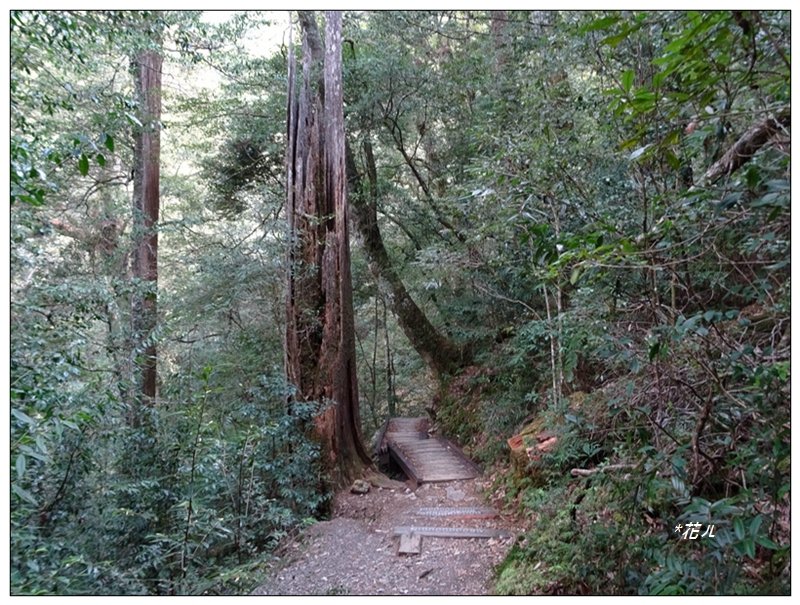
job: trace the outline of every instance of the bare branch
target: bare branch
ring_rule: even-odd
[[[630,470],[636,468],[639,464],[626,463],[621,464],[615,464],[598,467],[591,469],[573,468],[570,472],[571,476],[576,477],[580,476],[585,477],[593,475],[597,473],[624,470]]]

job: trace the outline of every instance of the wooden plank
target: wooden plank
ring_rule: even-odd
[[[420,536],[424,536],[450,538],[482,538],[511,537],[514,535],[510,531],[502,529],[486,528],[474,528],[456,527],[402,526],[394,528],[394,535],[412,534],[416,534]]]
[[[447,458],[441,457],[432,458],[428,457],[423,457],[421,460],[421,465],[426,466],[446,466],[456,468],[462,468],[474,471],[474,469],[466,465],[460,460],[454,457]]]
[[[473,473],[453,471],[423,471],[425,470],[417,472],[421,481],[431,481],[454,480],[474,478]]]
[[[427,432],[421,431],[393,431],[389,430],[388,433],[400,439],[412,440],[421,441],[435,441],[431,439]]]
[[[468,474],[472,472],[466,469],[457,467],[437,466],[428,466],[422,465],[415,469],[425,474],[438,474],[449,473]]]
[[[457,458],[451,456],[447,456],[437,451],[416,451],[403,448],[405,454],[411,457],[416,457],[422,460],[430,460],[434,459],[438,461],[441,460],[447,460],[455,462],[458,462]]]
[[[475,470],[478,475],[482,474],[482,469],[472,460],[457,446],[445,438],[440,436],[435,436],[435,439],[448,446],[452,450],[455,455],[469,466]]]
[[[462,466],[446,465],[419,465],[415,468],[420,471],[424,470],[430,473],[433,472],[448,472],[472,475],[470,476],[475,476],[474,470]]]
[[[444,474],[449,473],[453,474],[475,476],[474,471],[460,467],[431,467],[421,466],[416,468],[417,471],[424,474]]]
[[[417,485],[422,479],[410,460],[405,457],[400,449],[392,446],[395,445],[390,441],[389,450],[391,456],[398,464],[406,475],[410,479]]]
[[[444,475],[428,475],[423,477],[419,482],[430,483],[449,482],[451,481],[466,480],[474,478],[474,476],[468,475],[464,475],[462,476],[450,474]]]
[[[444,466],[431,466],[422,464],[420,465],[414,465],[415,476],[416,475],[422,478],[435,475],[438,476],[446,476],[451,475],[455,478],[471,478],[476,476],[476,474],[473,470],[462,467]]]
[[[427,433],[405,432],[397,432],[387,431],[387,435],[389,435],[395,440],[413,442],[426,442],[435,443],[435,440],[428,438]]]
[[[420,554],[421,550],[421,541],[422,537],[421,534],[411,533],[402,533],[400,536],[400,543],[398,551],[398,554]]]
[[[420,473],[420,480],[424,482],[429,482],[453,480],[467,479],[472,477],[470,475],[451,472],[434,472],[424,473]]]
[[[444,438],[437,436],[432,437],[427,433],[428,419],[422,418],[393,418],[389,420],[383,440],[391,456],[399,465],[410,479],[416,483],[426,481],[433,482],[455,480],[470,479],[480,474],[480,468],[473,462],[456,446]]]
[[[400,436],[397,434],[388,434],[388,439],[402,446],[413,447],[419,447],[427,444],[430,442],[427,440],[422,440],[413,438],[409,439],[404,436]]]
[[[425,469],[430,471],[439,470],[444,470],[459,471],[465,468],[465,467],[459,465],[442,463],[434,463],[426,462],[415,465],[420,470]]]
[[[463,474],[474,474],[473,471],[462,466],[441,464],[422,464],[417,466],[417,470],[428,473],[434,473],[447,472]]]
[[[412,512],[413,515],[418,516],[441,518],[455,517],[460,518],[464,517],[469,518],[493,518],[500,515],[495,509],[481,506],[469,506],[467,507],[426,507],[420,508]]]
[[[455,472],[475,475],[475,471],[462,465],[448,464],[420,464],[414,467],[421,471],[423,469],[429,472],[443,471],[441,472]]]
[[[415,468],[420,471],[426,471],[429,473],[435,473],[448,472],[475,476],[474,470],[461,466],[437,465],[419,465]]]
[[[471,470],[475,469],[471,469],[456,459],[431,459],[425,458],[421,464],[421,466],[445,466],[451,468],[462,468]]]

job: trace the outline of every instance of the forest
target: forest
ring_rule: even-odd
[[[367,472],[382,471],[372,451],[388,418],[422,417],[481,466],[487,479],[485,495],[514,523],[516,536],[492,572],[486,595],[790,595],[790,200],[790,11],[393,11],[263,12],[10,10],[9,397],[10,590],[12,595],[250,595],[295,539],[334,516],[336,496]]]

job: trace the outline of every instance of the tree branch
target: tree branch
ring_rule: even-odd
[[[700,181],[701,185],[712,184],[724,176],[729,176],[753,158],[758,151],[776,135],[789,127],[791,122],[790,109],[786,108],[775,117],[767,119],[749,128],[723,156],[707,170]]]
[[[626,464],[617,464],[598,467],[592,469],[572,468],[570,474],[574,477],[584,476],[582,477],[590,476],[597,473],[603,472],[623,470],[630,470],[636,468],[639,464],[624,463]]]

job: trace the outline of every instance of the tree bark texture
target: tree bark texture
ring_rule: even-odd
[[[494,50],[494,56],[495,78],[497,79],[506,66],[508,58],[509,35],[508,16],[507,11],[503,10],[493,10],[489,11],[490,17],[490,29]]]
[[[437,377],[452,373],[466,362],[462,352],[454,343],[434,327],[410,295],[393,266],[382,239],[377,219],[377,174],[371,146],[367,140],[364,145],[364,151],[369,193],[366,192],[351,149],[347,144],[347,168],[352,197],[352,206],[356,225],[369,261],[370,268],[383,294],[388,301],[403,331],[414,348]]]
[[[137,392],[143,404],[150,405],[155,402],[157,378],[157,353],[154,334],[157,325],[158,243],[157,223],[159,216],[161,82],[162,58],[157,52],[149,50],[139,53],[134,60],[133,66],[136,94],[140,109],[139,116],[142,125],[135,133],[133,200],[133,230],[134,244],[132,271],[135,284],[135,294],[132,301],[132,324],[134,355],[136,362],[138,387]]]
[[[288,380],[296,387],[296,400],[317,401],[329,406],[316,417],[315,429],[322,446],[324,460],[335,483],[340,485],[356,476],[371,461],[361,441],[358,391],[356,373],[345,168],[341,52],[341,13],[326,12],[325,48],[322,43],[313,13],[299,12],[303,36],[303,70],[300,91],[294,91],[294,68],[290,65],[287,166],[287,207],[289,226],[289,267],[287,301],[286,368]]]
[[[730,175],[752,159],[757,152],[776,135],[787,131],[791,123],[791,111],[787,109],[775,116],[758,123],[749,128],[724,155],[707,170],[700,183],[701,185],[712,184],[721,178]]]

